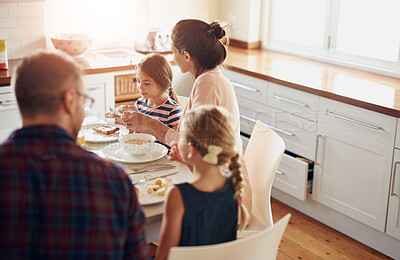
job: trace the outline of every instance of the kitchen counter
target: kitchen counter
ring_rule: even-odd
[[[295,56],[269,51],[259,49],[255,50],[246,50],[234,47],[230,47],[226,64],[228,68],[234,71],[289,87],[297,89],[314,94],[378,112],[396,117],[400,117],[400,79],[354,69],[311,60]]]
[[[340,66],[330,64],[311,60],[291,55],[259,49],[254,50],[250,50],[234,47],[230,47],[225,65],[228,69],[275,83],[339,101],[381,113],[396,117],[400,117],[400,79]],[[112,59],[106,60],[97,60],[93,54],[89,54],[80,62],[85,74],[91,74],[102,73],[135,69],[135,64],[116,64]],[[12,69],[15,65],[17,61],[10,59],[9,64],[10,69],[5,71],[0,71],[0,84],[8,84],[11,80]],[[167,55],[168,60],[172,60],[172,55]]]

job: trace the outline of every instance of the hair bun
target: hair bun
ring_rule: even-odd
[[[218,39],[219,39],[223,38],[226,34],[225,31],[216,20],[209,25],[210,27],[210,28],[207,33],[214,36]]]

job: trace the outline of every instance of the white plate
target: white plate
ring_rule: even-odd
[[[135,186],[139,191],[139,195],[138,199],[140,204],[144,206],[146,205],[150,205],[160,203],[164,201],[165,201],[167,195],[160,196],[156,194],[148,194],[146,190],[146,184],[149,183],[154,183],[155,179],[144,183],[135,185]],[[132,181],[133,182],[150,177],[156,176],[157,175],[145,174],[131,174],[133,175],[129,175],[129,177]],[[175,183],[173,180],[168,177],[160,177],[166,180],[170,187]]]
[[[82,128],[85,137],[85,141],[90,142],[108,142],[118,140],[119,136],[122,135],[127,134],[130,132],[129,131],[125,126],[107,123],[93,123],[95,124],[91,124],[83,125]],[[118,127],[120,130],[115,133],[108,135],[100,134],[91,129],[94,127],[101,126],[103,125],[112,125]]]
[[[123,150],[122,145],[119,143],[115,143],[107,146],[103,149],[103,154],[108,158],[115,161],[126,163],[142,163],[147,162],[154,161],[161,158],[167,154],[168,150],[165,146],[162,145],[155,142],[153,150],[141,155],[134,155],[127,153]]]

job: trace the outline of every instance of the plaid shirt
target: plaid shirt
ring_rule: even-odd
[[[53,126],[35,126],[20,129],[14,132],[5,143],[0,146],[0,258],[7,259],[149,259],[149,248],[145,238],[144,227],[145,218],[137,199],[132,183],[121,168],[76,145],[74,140],[63,129]]]

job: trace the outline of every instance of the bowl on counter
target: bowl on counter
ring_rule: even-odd
[[[88,49],[92,46],[93,40],[88,34],[57,34],[55,35],[50,37],[51,40],[55,48],[68,54],[74,57],[79,58],[83,57],[83,56]]]
[[[154,148],[156,138],[152,135],[143,133],[134,133],[130,134],[127,134],[120,137],[119,140],[120,143],[125,152],[135,155],[139,155],[144,154],[150,151]]]

